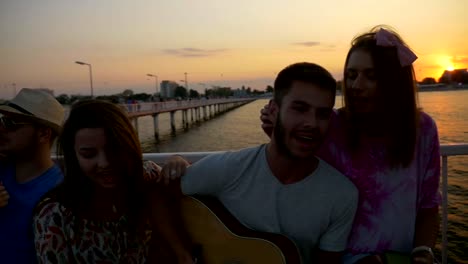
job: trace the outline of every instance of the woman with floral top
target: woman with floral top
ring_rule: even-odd
[[[36,208],[33,221],[35,244],[39,263],[146,263],[158,258],[151,255],[158,251],[152,238],[151,222],[156,220],[148,206],[150,200],[154,199],[155,181],[160,172],[160,167],[152,162],[142,160],[142,153],[137,135],[124,111],[114,104],[97,100],[88,100],[76,104],[72,107],[58,142],[58,154],[63,155],[65,179],[63,183],[44,197]],[[191,256],[180,256],[179,263],[191,263]]]

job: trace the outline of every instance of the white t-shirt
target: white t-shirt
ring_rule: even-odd
[[[272,173],[268,165],[266,157],[266,144],[256,147],[218,154],[208,156],[190,166],[181,181],[182,192],[187,195],[207,195],[215,197],[243,224],[247,227],[257,231],[280,233],[292,239],[298,247],[303,263],[310,263],[312,252],[317,248],[326,251],[342,251],[346,249],[347,241],[352,225],[358,201],[358,192],[354,185],[344,176],[325,162],[319,159],[318,167],[314,172],[299,182],[288,184],[281,183]]]

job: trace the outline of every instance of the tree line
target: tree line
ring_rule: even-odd
[[[225,98],[232,97],[255,96],[273,92],[273,86],[268,85],[264,91],[261,91],[242,86],[241,88],[233,90],[231,87],[221,87],[215,86],[209,89],[205,89],[203,94],[202,94],[195,90],[191,89],[187,90],[185,87],[181,86],[176,87],[174,91],[174,96],[169,98],[167,97],[162,97],[157,94],[139,93],[135,93],[130,89],[126,89],[121,93],[110,95],[103,95],[97,96],[94,98],[109,101],[116,103],[129,103],[137,101],[140,102],[152,102],[159,101],[176,100],[199,99],[203,97],[208,98]],[[68,105],[72,104],[77,101],[92,98],[88,95],[77,95],[60,94],[56,98],[61,104]]]

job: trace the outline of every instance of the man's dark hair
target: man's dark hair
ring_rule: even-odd
[[[336,81],[328,71],[324,68],[316,64],[312,63],[304,62],[300,62],[288,66],[281,71],[278,75],[274,83],[274,100],[280,107],[283,97],[290,91],[293,81],[299,81],[316,85],[323,89],[328,90],[333,93],[333,96],[336,96]]]

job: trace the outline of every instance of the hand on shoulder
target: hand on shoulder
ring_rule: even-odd
[[[161,176],[158,180],[158,182],[162,180],[165,185],[167,185],[172,181],[180,178],[185,174],[186,170],[186,168],[190,166],[190,163],[180,155],[174,155],[170,157],[169,157],[167,161],[165,162],[161,172]]]
[[[274,116],[272,114],[270,105],[272,101],[271,99],[268,104],[263,107],[260,111],[260,119],[262,123],[261,126],[265,133],[270,137],[272,133],[273,129]]]

